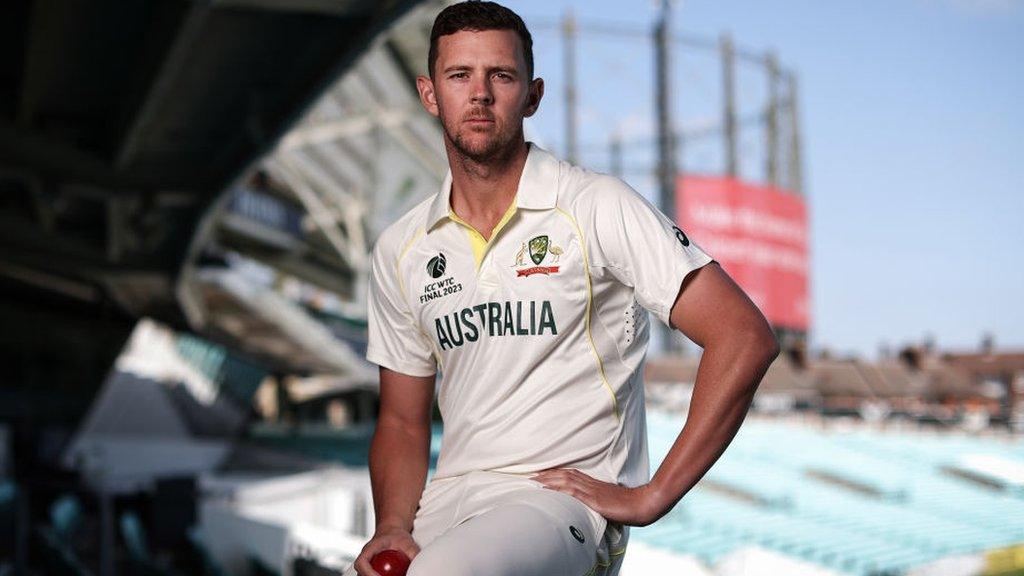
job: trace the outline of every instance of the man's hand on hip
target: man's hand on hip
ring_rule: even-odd
[[[600,481],[578,470],[562,468],[543,471],[530,478],[549,488],[571,495],[610,521],[633,526],[646,526],[658,519],[662,514],[655,495],[649,485],[632,488]]]

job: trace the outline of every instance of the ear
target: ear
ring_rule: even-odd
[[[526,106],[524,113],[524,117],[531,117],[538,109],[544,93],[544,82],[542,78],[536,78],[530,82],[528,90]]]
[[[428,76],[418,76],[416,80],[416,84],[421,103],[427,112],[436,117],[440,114],[439,113],[433,81]]]

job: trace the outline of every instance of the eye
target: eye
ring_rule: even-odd
[[[468,77],[468,73],[463,71],[464,72],[456,72],[450,75],[450,78],[461,79],[469,78]]]
[[[506,72],[498,72],[494,75],[503,81],[509,81],[513,80],[513,79],[512,75]]]

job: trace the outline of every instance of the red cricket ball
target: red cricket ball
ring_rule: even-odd
[[[409,558],[402,552],[394,549],[388,549],[380,552],[373,557],[370,562],[372,568],[382,576],[405,576],[407,570],[411,562]]]

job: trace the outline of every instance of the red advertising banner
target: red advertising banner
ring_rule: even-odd
[[[806,331],[810,324],[808,233],[806,205],[803,197],[768,186],[756,185],[725,177],[687,176],[677,178],[677,220],[687,235],[710,254],[748,294],[774,326]]]

